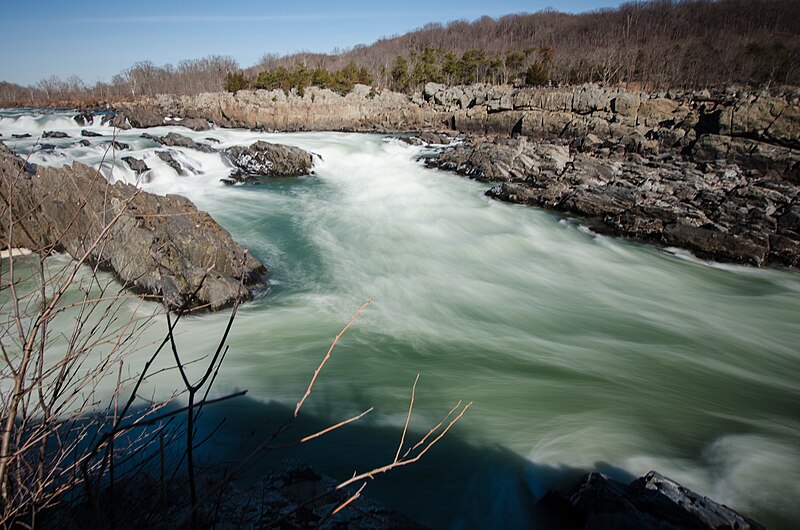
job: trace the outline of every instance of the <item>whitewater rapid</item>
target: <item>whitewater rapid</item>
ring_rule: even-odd
[[[476,402],[443,450],[429,454],[431,462],[370,486],[376,496],[427,525],[456,528],[514,527],[530,523],[531,503],[553,485],[569,485],[585,470],[599,468],[617,477],[639,476],[653,468],[776,529],[800,525],[800,427],[800,280],[797,272],[713,264],[679,251],[667,251],[591,233],[578,222],[541,210],[491,201],[483,196],[486,186],[421,166],[422,149],[385,136],[337,133],[270,134],[230,128],[196,132],[174,125],[146,130],[157,137],[174,131],[218,149],[263,140],[297,146],[320,155],[313,175],[296,179],[263,179],[261,185],[226,186],[220,182],[232,169],[218,153],[163,147],[140,136],[143,130],[117,131],[96,121],[81,128],[68,113],[42,114],[25,110],[0,112],[0,133],[5,144],[35,164],[61,165],[77,161],[96,167],[110,180],[133,183],[152,193],[185,195],[217,220],[270,269],[270,290],[242,308],[230,340],[231,350],[219,380],[219,391],[248,388],[250,401],[213,413],[228,416],[230,431],[217,443],[229,449],[260,430],[271,409],[293,405],[334,336],[365,301],[374,300],[339,345],[308,406],[308,413],[323,422],[376,406],[353,436],[343,434],[301,456],[342,479],[371,458],[379,461],[395,449],[414,375],[421,373],[414,423],[423,432],[459,399]],[[183,348],[200,356],[219,335],[228,315],[214,314],[185,319],[178,337]],[[167,149],[190,175],[181,177],[155,154]],[[143,159],[151,169],[139,177],[121,160],[122,155]],[[64,131],[69,139],[39,139],[44,130]],[[104,135],[80,146],[82,128]],[[107,149],[112,137],[131,146],[122,152]],[[167,391],[171,375],[156,385]]]

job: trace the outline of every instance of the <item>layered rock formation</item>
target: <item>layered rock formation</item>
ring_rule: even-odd
[[[207,93],[194,96],[179,96],[163,95],[138,100],[133,103],[120,103],[116,105],[120,113],[116,121],[117,125],[146,127],[168,124],[183,125],[190,119],[208,120],[222,127],[256,128],[266,130],[295,131],[321,130],[336,131],[401,131],[440,127],[435,109],[419,107],[406,96],[386,90],[375,92],[371,87],[356,85],[352,92],[344,96],[330,90],[313,87],[307,88],[302,96],[295,94],[286,95],[282,90],[248,90],[231,93]],[[169,116],[180,117],[182,121],[164,121]]]
[[[147,117],[155,124],[164,124],[164,116],[208,120],[222,126],[251,127],[274,130],[343,130],[397,132],[444,130],[476,137],[467,147],[446,149],[432,165],[480,179],[502,182],[488,193],[498,199],[557,209],[600,220],[597,229],[615,234],[687,248],[705,257],[752,264],[779,263],[796,266],[800,263],[797,186],[800,182],[800,90],[749,93],[732,90],[713,94],[709,91],[650,93],[591,85],[557,88],[522,88],[482,85],[451,87],[430,82],[422,92],[411,97],[361,86],[345,97],[324,89],[308,88],[303,96],[263,90],[198,95],[193,97],[159,96],[120,106],[125,115]],[[519,140],[485,143],[486,138],[523,137]]]
[[[170,308],[205,308],[213,310],[229,306],[237,299],[250,300],[253,289],[263,285],[266,268],[241,247],[206,213],[198,210],[188,199],[172,195],[164,197],[150,194],[124,183],[110,184],[95,170],[79,163],[61,168],[45,168],[26,163],[0,145],[0,192],[2,196],[0,230],[5,238],[7,233],[8,207],[15,222],[12,242],[1,241],[2,246],[21,246],[33,249],[50,249],[67,253],[76,258],[88,255],[88,261],[114,273],[127,289],[162,301]]]
[[[756,265],[771,263],[800,266],[800,186],[777,173],[763,173],[756,170],[747,170],[723,161],[698,165],[678,157],[645,158],[637,154],[603,154],[575,152],[566,145],[544,144],[521,138],[448,147],[436,158],[426,160],[426,165],[452,171],[480,180],[499,183],[486,194],[501,200],[544,207],[583,216],[600,221],[592,227],[598,231],[690,249],[702,257]]]

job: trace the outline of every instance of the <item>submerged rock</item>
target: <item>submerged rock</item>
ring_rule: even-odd
[[[264,141],[259,141],[249,146],[236,146],[226,149],[224,152],[228,160],[235,166],[236,170],[230,178],[239,182],[250,180],[254,176],[288,177],[306,175],[311,172],[313,165],[313,155],[297,147],[271,143]]]
[[[102,145],[109,147],[114,150],[121,151],[121,150],[125,150],[130,148],[130,145],[122,142],[112,141],[107,141],[109,142],[104,142]]]
[[[69,135],[63,132],[59,131],[44,131],[42,134],[42,138],[54,139],[69,138]]]
[[[763,526],[731,509],[697,493],[652,470],[646,475],[626,485],[597,472],[590,473],[570,492],[566,493],[550,491],[541,501],[542,506],[557,515],[560,520],[559,528],[591,530],[631,529],[696,530],[764,530]]]
[[[166,163],[180,176],[185,176],[188,174],[179,163],[173,158],[172,154],[167,151],[157,151],[156,153],[159,158]]]
[[[35,174],[30,173],[22,160],[0,145],[0,190],[5,197],[14,196],[12,214],[16,224],[14,245],[29,248],[65,252],[76,258],[88,253],[90,262],[114,273],[125,288],[163,302],[170,308],[201,308],[216,310],[233,304],[236,299],[251,299],[253,288],[261,286],[267,269],[234,241],[207,213],[198,210],[188,199],[178,196],[156,196],[121,182],[111,185],[95,170],[79,163],[59,168],[33,166]],[[5,235],[8,216],[6,211],[0,220],[0,228]],[[115,220],[105,232],[106,223]]]

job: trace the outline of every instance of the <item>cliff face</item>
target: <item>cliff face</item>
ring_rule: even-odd
[[[794,180],[800,179],[800,91],[712,94],[708,92],[649,93],[588,85],[558,88],[516,88],[509,86],[476,85],[450,87],[429,82],[422,93],[410,97],[386,90],[377,92],[361,84],[344,97],[329,90],[311,87],[301,96],[280,91],[246,90],[235,93],[211,93],[181,97],[165,95],[119,104],[118,125],[146,127],[164,124],[167,116],[179,117],[192,126],[209,121],[224,127],[240,127],[284,131],[318,130],[322,131],[403,132],[426,130],[448,130],[458,134],[511,136],[515,134],[546,141],[584,139],[584,143],[609,141],[623,145],[626,151],[649,155],[679,153],[701,161],[726,160],[747,169],[779,172]]]
[[[449,87],[429,82],[422,93],[410,97],[386,91],[376,94],[363,85],[344,97],[325,89],[308,88],[303,96],[275,91],[246,91],[183,97],[162,96],[119,108],[130,123],[142,127],[136,116],[151,116],[152,125],[162,124],[165,116],[209,120],[223,126],[254,127],[281,130],[345,130],[395,132],[446,130],[473,138],[462,146],[447,148],[427,164],[479,179],[501,183],[487,193],[497,199],[557,209],[597,220],[600,231],[691,249],[704,257],[759,265],[773,263],[800,265],[800,229],[798,223],[800,192],[800,91],[748,93],[673,92],[656,94],[590,85],[558,88],[522,88],[482,85]]]
[[[293,94],[288,96],[281,90],[248,90],[231,93],[207,93],[194,96],[174,96],[164,95],[139,100],[134,103],[122,103],[116,106],[133,126],[146,127],[164,124],[163,117],[168,116],[205,119],[223,127],[261,128],[266,130],[297,131],[319,130],[324,131],[344,130],[366,132],[381,131],[385,132],[440,127],[435,109],[417,106],[407,96],[389,91],[374,92],[372,88],[358,84],[350,94],[342,96],[330,90],[313,87],[306,89],[303,96]]]
[[[113,272],[127,289],[149,295],[172,308],[204,308],[214,310],[233,304],[237,298],[245,300],[252,298],[251,289],[260,285],[266,273],[265,267],[236,243],[207,213],[198,210],[188,199],[172,195],[163,197],[150,194],[123,183],[111,185],[95,170],[78,163],[62,168],[45,168],[26,163],[0,145],[0,227],[3,239],[0,246],[9,246],[7,239],[8,207],[15,222],[11,246],[63,251],[78,259],[88,253],[88,261]]]

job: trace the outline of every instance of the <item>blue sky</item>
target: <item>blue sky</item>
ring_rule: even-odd
[[[215,54],[232,56],[243,66],[252,66],[265,52],[283,54],[304,50],[324,52],[373,42],[381,37],[401,34],[430,22],[445,22],[458,19],[474,20],[484,15],[496,17],[511,13],[534,12],[552,5],[565,12],[578,12],[620,5],[620,0],[507,1],[447,0],[361,1],[282,0],[278,1],[212,0],[174,1],[141,0],[129,2],[91,0],[35,1],[1,0],[0,11],[3,29],[0,33],[0,79],[27,85],[54,74],[64,78],[75,73],[91,84],[100,80],[108,81],[115,74],[138,61],[149,60],[158,65]]]

